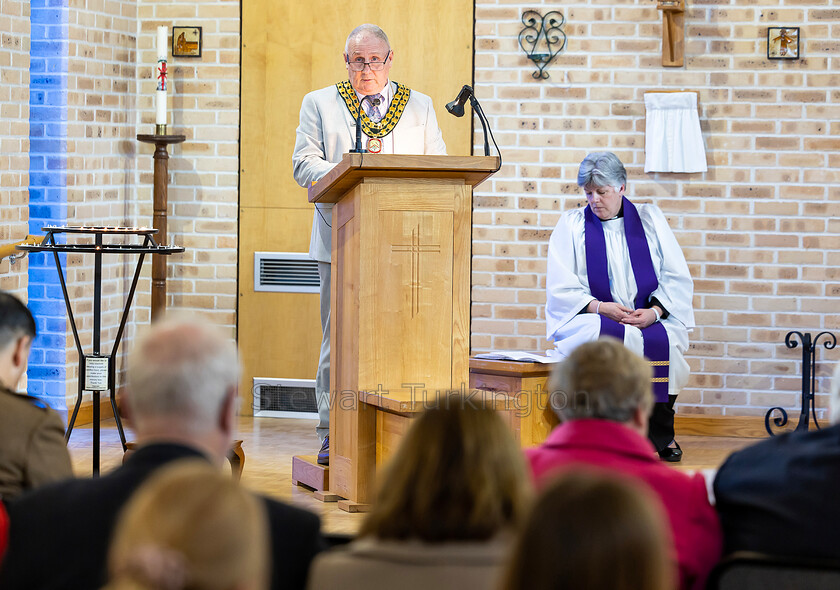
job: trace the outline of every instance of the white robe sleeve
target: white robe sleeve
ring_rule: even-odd
[[[547,265],[547,301],[546,305],[547,339],[554,340],[555,333],[583,309],[593,298],[588,285],[581,282],[578,276],[585,276],[585,269],[576,268],[583,257],[577,252],[584,246],[584,217],[581,209],[564,212],[550,237]]]
[[[649,248],[658,248],[658,256],[660,263],[656,270],[659,286],[651,295],[659,300],[672,317],[680,322],[688,329],[694,328],[695,324],[693,309],[693,282],[681,248],[674,235],[662,211],[654,205],[643,205],[638,207],[648,238]]]

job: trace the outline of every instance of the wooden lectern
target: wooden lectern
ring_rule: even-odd
[[[309,190],[309,202],[334,203],[332,225],[330,491],[354,504],[368,505],[373,499],[375,468],[382,463],[412,414],[444,392],[469,389],[471,233],[472,188],[495,172],[499,160],[494,157],[472,157],[368,154],[349,154]]]

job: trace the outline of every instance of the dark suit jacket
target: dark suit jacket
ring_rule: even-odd
[[[21,497],[8,507],[11,525],[8,550],[0,570],[0,587],[4,590],[27,589],[58,590],[93,590],[101,588],[106,579],[106,557],[112,530],[119,512],[131,494],[158,467],[179,459],[203,457],[198,451],[188,447],[172,444],[156,444],[141,447],[128,458],[123,466],[100,478],[69,480],[45,486]],[[304,589],[310,563],[323,544],[318,517],[314,514],[265,498],[272,542],[272,589]]]
[[[748,550],[780,555],[832,558],[840,559],[840,506],[835,500],[840,484],[840,424],[817,431],[789,433],[765,440],[732,454],[719,470],[714,483],[716,505],[723,526],[725,552]]]

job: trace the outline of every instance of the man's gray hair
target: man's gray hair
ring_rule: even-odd
[[[648,362],[627,348],[616,338],[606,337],[580,345],[563,361],[557,364],[549,382],[551,407],[562,421],[586,418],[604,419],[622,423],[629,422],[638,408],[647,414],[651,411],[653,400],[651,382],[652,370]]]
[[[194,433],[202,433],[215,429],[226,395],[238,385],[239,363],[235,343],[221,334],[217,328],[206,321],[191,317],[171,315],[155,324],[138,338],[130,354],[127,372],[127,382],[132,419],[141,427],[144,419],[159,417],[174,418],[183,422],[184,430]]]
[[[617,191],[622,185],[626,185],[627,174],[624,166],[618,157],[613,152],[593,152],[586,156],[580,165],[577,179],[577,183],[579,187],[592,186],[597,187],[610,186],[615,187]]]
[[[344,53],[348,54],[350,44],[352,40],[360,38],[366,35],[371,35],[379,39],[385,43],[390,51],[390,44],[387,35],[379,26],[372,24],[362,24],[355,28],[348,36],[345,45]]]
[[[829,420],[831,424],[836,424],[840,423],[840,363],[838,363],[833,374],[830,391],[829,406]]]

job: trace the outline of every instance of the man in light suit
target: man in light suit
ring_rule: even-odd
[[[360,104],[362,109],[362,145],[372,153],[445,155],[446,149],[430,97],[388,80],[394,57],[386,34],[376,25],[364,24],[353,30],[347,38],[344,56],[349,80],[307,94],[303,99],[293,158],[294,178],[302,187],[308,187],[327,173],[354,147],[356,135],[356,116]],[[322,447],[318,454],[318,463],[329,463],[330,309],[331,204],[316,205],[308,255],[319,263],[322,343],[316,379],[316,392],[320,421],[316,429],[322,442]]]

